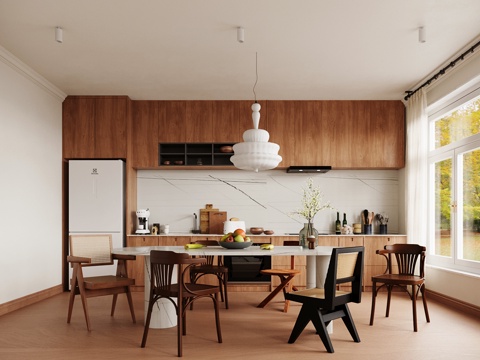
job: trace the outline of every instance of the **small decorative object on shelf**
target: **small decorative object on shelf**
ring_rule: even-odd
[[[378,213],[376,216],[379,222],[380,222],[379,233],[382,234],[387,234],[387,225],[389,218],[390,217],[386,214],[384,214]]]
[[[318,231],[314,228],[313,219],[318,212],[325,209],[332,208],[329,202],[322,203],[323,194],[321,192],[319,186],[314,186],[313,179],[309,178],[307,182],[307,187],[303,189],[302,208],[299,209],[290,214],[293,216],[300,216],[308,221],[304,224],[304,228],[300,231],[299,236],[300,245],[304,248],[308,248],[309,245],[307,239],[311,235],[315,236],[315,247],[318,243]]]

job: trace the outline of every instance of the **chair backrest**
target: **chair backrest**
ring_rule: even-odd
[[[91,263],[86,264],[82,264],[82,266],[88,266],[109,265],[113,264],[112,253],[112,234],[96,234],[92,235],[69,235],[70,249],[70,255],[80,257],[91,258]]]
[[[364,246],[353,247],[333,248],[331,256],[324,287],[325,293],[326,307],[332,309],[336,306],[350,302],[360,303],[361,301],[364,253]],[[337,286],[342,284],[346,285],[351,284],[351,291],[341,291],[337,290]]]
[[[387,263],[388,271],[390,274],[394,273],[394,268],[392,260],[392,253],[395,257],[396,263],[398,267],[398,273],[404,275],[415,275],[417,267],[417,262],[420,257],[420,266],[419,271],[422,278],[424,275],[424,268],[426,247],[415,244],[396,244],[392,245],[386,245],[382,251],[379,251],[380,254],[384,254],[387,258]]]
[[[179,283],[183,283],[184,279],[183,275],[186,268],[184,270],[184,265],[192,265],[206,262],[204,258],[192,258],[189,254],[183,253],[177,253],[170,251],[151,250],[150,254],[151,276],[151,289],[157,288],[159,292],[165,292],[167,295],[171,290],[173,284]],[[177,281],[172,282],[173,277],[172,276],[175,270],[175,265],[177,265]]]
[[[284,246],[300,246],[300,242],[299,241],[291,240],[285,240],[283,243]],[[295,256],[291,256],[291,260],[290,262],[291,264],[290,268],[293,269],[295,268]]]
[[[219,246],[218,241],[216,240],[197,240],[193,243],[200,244],[206,246]],[[196,256],[206,259],[205,265],[209,265],[210,266],[214,265],[215,256],[207,255],[209,256]],[[221,256],[218,256],[218,265],[223,266],[223,260]]]

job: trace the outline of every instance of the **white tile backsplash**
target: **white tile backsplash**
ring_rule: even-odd
[[[288,215],[300,207],[303,190],[309,177],[313,177],[315,185],[319,185],[324,195],[324,201],[329,201],[335,210],[329,209],[319,212],[314,221],[316,229],[321,233],[333,233],[337,210],[343,220],[343,213],[347,214],[348,223],[360,222],[360,214],[365,208],[376,213],[380,212],[389,214],[388,233],[398,233],[399,215],[399,170],[332,170],[325,174],[288,174],[283,170],[274,170],[256,173],[237,170],[138,170],[137,175],[137,209],[149,208],[151,215],[148,223],[170,224],[170,233],[186,233],[193,229],[195,212],[199,219],[199,210],[210,204],[222,211],[227,211],[227,218],[236,217],[245,222],[247,229],[256,226],[274,230],[276,235],[299,232],[305,220]],[[379,230],[376,224],[374,233]]]

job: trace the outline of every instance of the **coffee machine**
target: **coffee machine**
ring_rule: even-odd
[[[149,209],[140,209],[136,211],[137,221],[137,228],[136,233],[139,234],[149,234],[150,232],[149,228],[148,219],[150,215],[150,213]]]

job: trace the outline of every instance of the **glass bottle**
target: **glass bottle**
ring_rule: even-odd
[[[304,223],[304,227],[300,230],[299,235],[299,240],[300,244],[303,248],[308,249],[309,245],[307,244],[309,243],[307,239],[309,235],[313,235],[315,238],[315,248],[318,244],[318,231],[313,227],[313,223],[311,222],[307,222],[309,223]]]
[[[341,223],[339,217],[339,212],[337,212],[337,218],[335,224],[335,234],[341,234]]]
[[[346,213],[343,214],[343,219],[342,226],[347,226]]]

